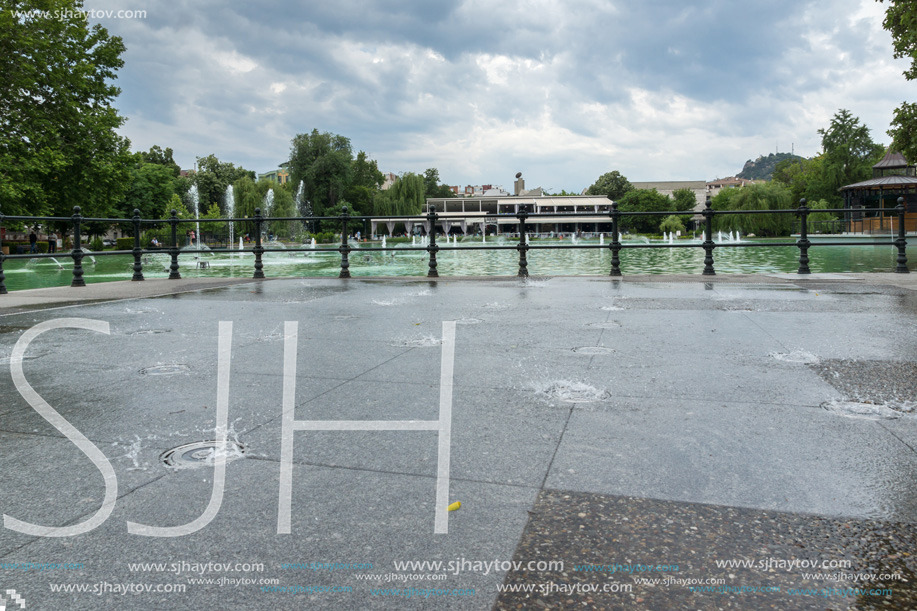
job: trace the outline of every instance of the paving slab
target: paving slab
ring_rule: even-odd
[[[899,274],[781,275],[448,279],[293,279],[125,283],[27,291],[0,297],[0,513],[50,528],[77,524],[93,516],[104,500],[104,476],[62,431],[45,421],[17,389],[9,362],[13,347],[34,324],[65,318],[105,321],[110,334],[65,327],[35,337],[22,362],[25,377],[41,398],[101,451],[117,477],[117,499],[109,518],[87,533],[66,537],[35,536],[0,527],[0,586],[21,594],[30,609],[368,609],[733,609],[910,609],[917,572],[917,379],[917,281]],[[126,523],[178,527],[205,515],[219,470],[213,466],[221,320],[232,324],[227,404],[231,456],[219,509],[195,531],[167,538],[130,534]],[[284,413],[294,421],[353,429],[292,431],[290,464],[283,463]],[[277,531],[285,470],[291,472],[291,533]],[[447,503],[462,503],[437,523],[437,493],[448,480]],[[444,321],[456,323],[454,347],[444,336]],[[374,430],[387,421],[418,430]],[[819,560],[819,571],[809,572],[800,560]]]

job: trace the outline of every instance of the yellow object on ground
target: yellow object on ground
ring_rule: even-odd
[[[458,510],[461,506],[461,502],[454,502],[448,506],[448,511],[454,511]]]

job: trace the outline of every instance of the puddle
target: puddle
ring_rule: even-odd
[[[419,338],[397,338],[393,340],[390,345],[397,347],[432,347],[442,345],[442,339],[430,335]]]
[[[359,317],[355,315],[349,314],[345,315],[337,315],[333,317],[336,320],[349,320],[358,319]]]
[[[582,347],[576,347],[571,350],[577,354],[590,355],[602,355],[614,353],[613,349],[601,346],[584,346]]]
[[[494,310],[496,311],[509,309],[513,307],[508,304],[497,302],[490,302],[479,306],[481,309]]]
[[[482,323],[483,321],[482,319],[467,317],[463,317],[455,320],[456,324],[461,325],[473,325]]]
[[[863,403],[850,401],[830,401],[820,405],[825,410],[838,415],[850,418],[873,420],[898,419],[904,417],[913,416],[914,406],[910,405],[895,406],[898,410],[886,404]]]
[[[170,329],[146,329],[144,330],[140,330],[127,334],[130,336],[136,336],[169,333],[173,331]]]
[[[190,372],[191,368],[187,365],[183,364],[170,364],[166,365],[159,365],[142,369],[139,371],[143,375],[153,375],[160,376],[177,375]]]
[[[622,326],[619,321],[607,321],[605,322],[595,322],[585,323],[584,326],[593,328],[608,329],[618,328]]]
[[[816,356],[806,351],[801,350],[797,350],[789,353],[782,353],[772,352],[767,355],[778,360],[786,362],[804,364],[818,364],[820,359]]]
[[[549,399],[553,399],[569,403],[589,403],[607,400],[611,395],[604,389],[598,389],[581,382],[574,382],[567,380],[559,380],[547,383],[540,386],[536,387],[536,394],[541,395]]]
[[[43,356],[43,353],[30,352],[22,356],[22,361],[34,360]],[[0,365],[10,365],[12,358],[11,354],[10,356],[0,357]]]
[[[384,300],[372,299],[371,303],[378,306],[389,307],[397,305],[400,303],[397,299],[388,300]]]
[[[601,306],[600,309],[604,311],[621,311],[625,310],[625,308],[617,305],[611,304],[613,305],[609,305]]]

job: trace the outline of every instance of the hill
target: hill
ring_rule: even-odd
[[[770,180],[777,163],[786,159],[803,159],[802,157],[789,153],[772,153],[766,156],[759,156],[755,161],[747,160],[741,173],[737,174],[736,177],[752,180]]]

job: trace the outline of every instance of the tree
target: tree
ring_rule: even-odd
[[[114,131],[125,121],[111,105],[120,90],[111,83],[123,62],[121,56],[125,49],[123,41],[99,25],[91,27],[81,14],[82,0],[5,0],[0,18],[0,190],[4,213],[70,215],[73,205],[79,205],[84,215],[108,216],[126,189],[130,161],[129,142]]]
[[[448,198],[455,197],[455,193],[450,189],[448,185],[440,184],[440,180],[439,173],[437,168],[430,168],[424,171],[423,178],[426,198]]]
[[[680,216],[676,215],[672,215],[665,217],[659,227],[660,231],[672,233],[680,232],[684,232],[685,228]]]
[[[204,157],[197,157],[197,171],[191,180],[198,187],[200,211],[208,209],[211,204],[216,203],[223,209],[225,192],[228,186],[246,175],[254,181],[255,173],[228,162],[221,162],[214,154]]]
[[[167,147],[164,152],[158,145],[154,145],[148,152],[141,153],[144,162],[151,164],[155,164],[168,167],[174,177],[180,176],[180,166],[173,160],[173,150]]]
[[[842,199],[834,185],[835,181],[826,173],[825,164],[825,156],[823,154],[813,158],[805,159],[801,158],[784,160],[776,166],[773,176],[773,181],[779,183],[788,188],[791,194],[791,201],[796,205],[802,197],[810,201],[826,200],[833,204],[832,208],[842,206]]]
[[[603,195],[613,200],[617,200],[621,198],[628,192],[633,190],[633,186],[618,170],[602,174],[586,191],[586,195]]]
[[[374,198],[384,181],[384,175],[379,170],[376,160],[368,159],[365,151],[360,151],[352,164],[352,182],[345,190],[344,197],[349,203],[352,215],[369,215],[372,211]]]
[[[710,204],[714,210],[785,210],[798,207],[791,200],[790,192],[783,184],[773,182],[753,184],[740,188],[721,189]],[[714,229],[725,231],[736,230],[744,234],[753,233],[758,236],[786,236],[798,229],[798,222],[792,214],[752,214],[720,215],[714,217]]]
[[[643,212],[671,210],[672,200],[665,195],[661,194],[655,189],[641,189],[635,190],[631,189],[624,194],[618,201],[618,208],[623,212]],[[659,233],[662,216],[628,216],[621,219],[621,227],[639,233]]]
[[[326,132],[320,133],[316,128],[310,134],[297,134],[291,142],[290,169],[292,183],[298,185],[301,180],[304,187],[303,197],[311,202],[315,216],[335,215],[339,213],[338,204],[345,191],[352,184],[353,170],[353,154],[350,140],[342,136]]]
[[[144,155],[139,153],[134,156],[134,163],[130,168],[130,173],[127,189],[122,201],[118,206],[116,213],[119,217],[126,218],[132,217],[134,209],[139,209],[141,218],[154,218],[161,212],[163,205],[171,200],[174,193],[174,182],[171,169],[164,165],[143,162]]]
[[[885,148],[874,142],[870,136],[868,128],[864,125],[846,109],[840,109],[833,117],[830,126],[826,129],[819,129],[818,133],[822,136],[822,146],[824,151],[825,175],[828,183],[835,191],[843,186],[871,178],[871,167],[881,156]]]
[[[908,69],[903,73],[907,80],[917,79],[917,6],[910,0],[889,0],[883,27],[892,34],[894,53],[894,58],[911,58],[911,63]]]
[[[910,58],[911,62],[908,68],[903,74],[907,80],[917,79],[917,4],[908,0],[889,0],[883,27],[891,33],[895,58]],[[917,105],[904,102],[895,111],[888,135],[893,138],[892,146],[909,160],[917,160]]]

